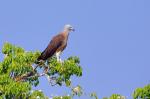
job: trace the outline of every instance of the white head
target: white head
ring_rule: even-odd
[[[68,24],[64,26],[64,31],[69,31],[67,32],[75,31],[75,29],[69,24]]]

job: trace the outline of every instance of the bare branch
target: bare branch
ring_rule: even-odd
[[[37,68],[38,67],[39,67],[38,63],[35,67],[35,68],[32,68],[34,69],[30,72],[27,72],[27,73],[20,76],[18,76],[14,78],[16,82],[17,81],[24,81],[28,78],[30,78],[34,76],[34,77],[38,77],[45,76],[45,73],[46,75],[49,69],[49,67],[48,66],[44,64],[42,67],[44,67],[44,72],[40,74],[39,73],[38,74],[36,70]]]

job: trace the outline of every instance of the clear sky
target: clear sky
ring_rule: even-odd
[[[73,25],[76,31],[71,33],[69,39],[69,43],[66,49],[62,55],[62,60],[70,56],[79,56],[81,60],[81,64],[83,69],[83,77],[79,78],[72,78],[74,85],[81,84],[86,92],[91,92],[95,91],[100,98],[105,96],[109,96],[114,93],[125,95],[129,99],[130,99],[134,89],[138,87],[142,87],[149,83],[150,83],[150,40],[150,0],[42,0],[9,0],[11,1],[4,0],[0,0],[0,50],[1,50],[3,43],[7,41],[13,44],[15,44],[24,48],[28,51],[33,51],[38,50],[43,51],[53,36],[63,29],[64,24],[69,24]],[[45,94],[49,96],[52,94],[66,94],[69,90],[63,87],[51,87],[45,78],[41,78],[41,83],[37,89],[43,90]],[[0,60],[2,60],[2,55],[0,52]],[[82,99],[89,99],[86,97],[82,97]]]

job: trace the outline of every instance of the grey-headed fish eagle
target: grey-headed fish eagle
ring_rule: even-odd
[[[66,26],[65,24],[63,31],[58,34],[52,38],[52,39],[45,50],[44,50],[38,58],[37,60],[40,61],[44,61],[53,56],[54,55],[56,55],[57,61],[61,62],[60,55],[65,48],[66,48],[69,34],[71,31],[74,31],[74,29],[71,25],[67,24]]]

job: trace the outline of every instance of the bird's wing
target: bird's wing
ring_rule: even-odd
[[[57,50],[63,43],[64,37],[63,36],[59,34],[60,35],[58,35],[54,37],[53,38],[50,42],[46,49],[44,50],[38,58],[38,60],[44,60],[48,59],[48,58],[53,56]]]

